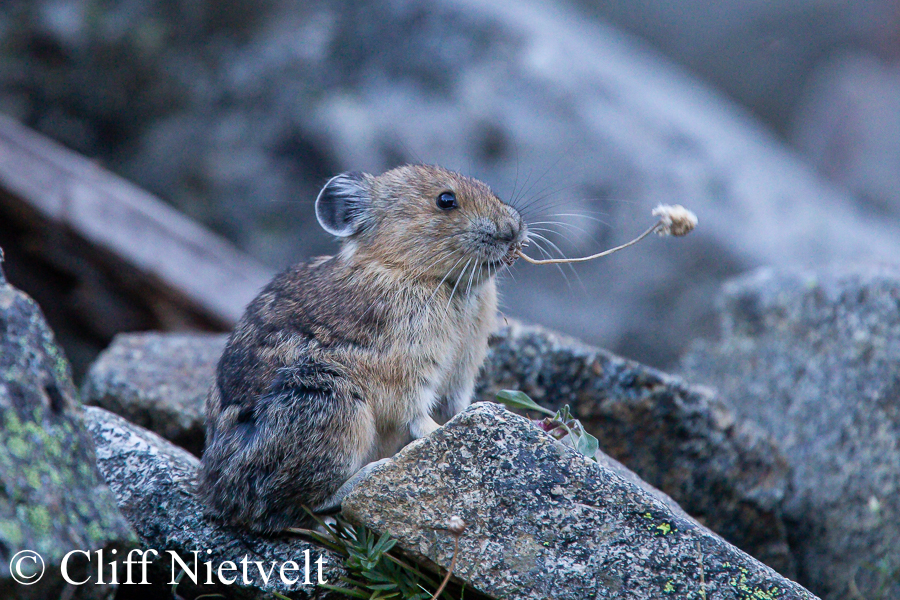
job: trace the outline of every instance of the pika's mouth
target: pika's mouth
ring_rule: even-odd
[[[520,241],[509,245],[507,252],[499,258],[485,261],[482,266],[491,269],[498,269],[503,266],[510,267],[518,260],[520,251],[523,245]]]
[[[516,261],[519,257],[519,253],[523,245],[522,242],[517,242],[510,245],[506,254],[498,261],[507,266],[512,266]]]

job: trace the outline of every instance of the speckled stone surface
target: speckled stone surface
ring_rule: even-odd
[[[250,585],[244,585],[240,578],[234,585],[195,586],[188,578],[182,578],[178,592],[192,598],[196,594],[223,594],[226,598],[244,600],[272,600],[274,591],[298,599],[334,597],[312,585],[285,585],[275,575],[266,584],[252,562],[263,561],[267,570],[275,560],[278,566],[291,559],[305,569],[305,549],[310,551],[313,582],[317,576],[315,559],[324,557],[323,577],[329,583],[338,584],[338,578],[344,574],[341,557],[295,536],[262,537],[217,525],[204,517],[202,508],[192,492],[199,462],[197,458],[155,434],[98,407],[86,407],[85,412],[87,425],[96,445],[99,468],[115,495],[120,508],[135,528],[146,548],[156,549],[162,556],[151,576],[156,584],[171,580],[171,559],[165,552],[174,550],[186,563],[198,550],[201,562],[211,562],[215,573],[224,561],[238,562],[247,556]]]
[[[733,543],[789,577],[795,574],[779,507],[787,486],[788,466],[772,443],[758,429],[736,420],[710,392],[686,385],[682,380],[538,327],[524,325],[511,319],[491,340],[491,348],[476,393],[476,399],[493,400],[499,388],[521,389],[541,403],[554,408],[568,402],[590,430],[600,438],[601,448],[670,496],[689,513]],[[131,334],[120,337],[91,369],[84,390],[86,397],[141,423],[175,442],[194,439],[193,448],[203,447],[196,423],[202,418],[204,398],[218,358],[217,346],[224,338],[178,334]]]
[[[123,416],[130,421],[155,432],[199,457],[204,447],[204,402],[214,377],[215,366],[224,348],[228,336],[219,334],[181,334],[141,333],[117,335],[111,344],[91,366],[82,387],[82,398],[86,404],[96,405]]]
[[[684,510],[734,544],[790,578],[795,572],[779,507],[788,487],[788,466],[775,445],[759,428],[738,419],[708,390],[689,385],[682,380],[550,331],[510,320],[491,341],[491,348],[476,394],[476,399],[492,401],[501,388],[520,389],[544,406],[557,408],[567,403],[589,431],[599,438],[601,450],[618,460],[650,484],[672,497]]]
[[[900,269],[870,266],[844,267],[813,271],[788,271],[760,270],[726,284],[721,301],[722,341],[695,345],[682,364],[687,377],[716,386],[738,416],[756,421],[776,438],[793,468],[792,494],[785,501],[785,513],[790,525],[790,540],[798,559],[801,580],[825,598],[900,598]]]
[[[453,514],[462,518],[468,527],[461,537],[456,574],[479,590],[503,599],[634,599],[703,598],[719,600],[811,599],[816,597],[691,520],[675,513],[643,488],[561,444],[523,418],[495,404],[479,403],[466,410],[432,435],[412,443],[367,478],[344,501],[343,510],[346,517],[396,537],[407,552],[447,568],[454,545],[450,533],[442,529]]]
[[[63,557],[72,550],[122,552],[136,545],[136,536],[117,509],[114,497],[97,471],[93,447],[84,427],[82,411],[73,386],[68,363],[56,344],[39,308],[30,298],[5,283],[0,263],[0,597],[30,599],[56,598],[73,593],[75,598],[111,598],[115,591],[114,586],[87,584],[71,589],[62,578],[60,568]],[[19,552],[27,549],[40,553],[45,565],[45,574],[35,585],[24,586],[11,580],[10,560]],[[91,575],[80,555],[68,565],[70,577],[78,582]]]

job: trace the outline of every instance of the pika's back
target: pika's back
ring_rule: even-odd
[[[391,325],[389,290],[375,284],[369,285],[351,273],[340,272],[338,257],[326,257],[307,264],[296,265],[279,274],[250,304],[231,336],[218,366],[216,379],[222,407],[252,402],[267,390],[278,376],[279,370],[294,364],[304,355],[328,353],[347,348],[373,348],[382,337],[381,330]]]

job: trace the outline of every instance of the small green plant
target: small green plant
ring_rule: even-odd
[[[573,417],[567,404],[555,412],[537,404],[526,394],[520,391],[512,390],[501,390],[497,395],[497,399],[508,407],[539,412],[549,416],[534,423],[557,439],[569,444],[576,450],[589,458],[596,460],[595,456],[599,448],[599,443],[597,438],[587,432],[579,420]]]
[[[344,565],[350,575],[339,579],[345,586],[319,585],[324,588],[350,597],[368,600],[430,600],[436,597],[446,600],[463,600],[464,588],[458,589],[457,595],[451,595],[450,590],[445,589],[446,583],[440,584],[415,565],[400,559],[391,553],[397,541],[385,533],[380,536],[363,526],[354,526],[336,516],[333,525],[312,514],[323,530],[291,529],[292,532],[307,535],[320,544],[345,557]],[[435,589],[439,595],[435,597]]]

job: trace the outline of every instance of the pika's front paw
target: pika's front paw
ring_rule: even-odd
[[[426,436],[438,429],[441,426],[429,416],[425,416],[412,422],[410,425],[410,433],[413,439],[418,439]]]

